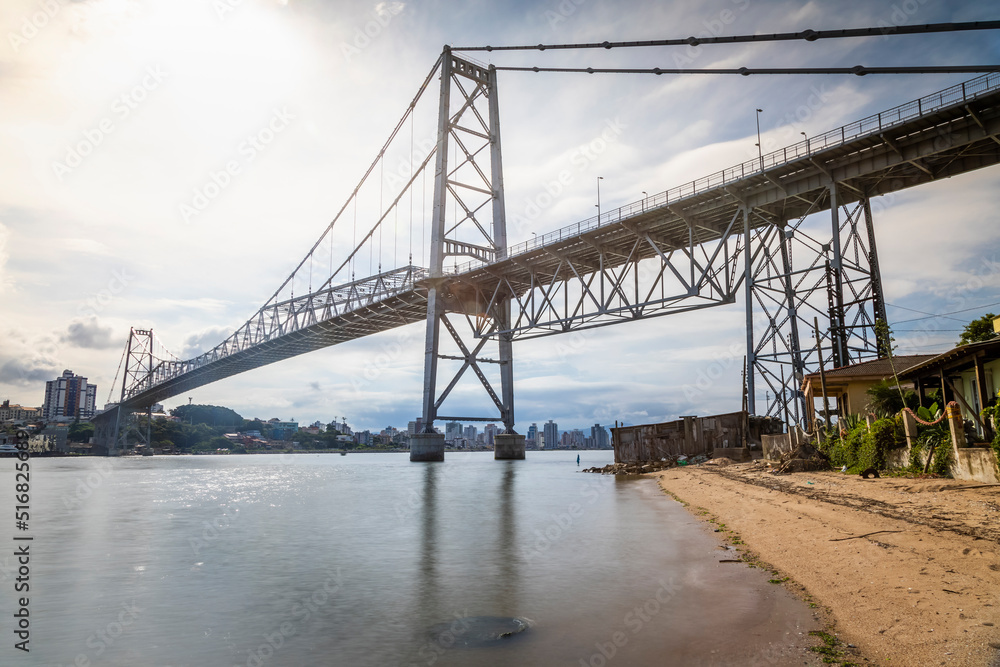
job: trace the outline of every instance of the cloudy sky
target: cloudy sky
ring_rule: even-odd
[[[996,19],[988,2],[943,0],[791,2],[762,0],[650,1],[553,0],[546,2],[344,2],[308,0],[6,0],[0,12],[0,397],[27,405],[41,405],[45,382],[68,368],[99,384],[99,406],[107,400],[130,326],[151,327],[170,350],[184,357],[212,347],[256,311],[300,259],[348,196],[444,45],[569,43]],[[593,215],[595,177],[603,175],[601,201],[606,210],[755,156],[754,109],[760,106],[764,147],[777,147],[959,82],[972,76],[685,77],[500,73],[508,217],[524,219],[529,202],[611,121],[621,131],[532,224],[512,224],[512,244]],[[565,429],[621,420],[634,423],[738,409],[744,319],[742,303],[706,311],[515,344],[517,430],[553,418]],[[876,212],[885,291],[901,352],[944,350],[956,340],[962,324],[1000,302],[1000,171],[988,169],[896,195]],[[357,428],[403,426],[419,412],[422,377],[422,324],[275,364],[189,393],[194,402],[228,405],[248,417],[327,421],[344,417]],[[1000,55],[996,33],[958,34],[675,49],[491,54],[494,64],[659,67],[918,65],[997,63]],[[240,166],[208,206],[190,215],[197,192],[230,161]],[[690,392],[700,372],[717,376],[709,392]],[[248,146],[247,137],[270,127],[270,142]],[[472,386],[455,400],[475,412]],[[951,319],[904,320],[962,310]]]

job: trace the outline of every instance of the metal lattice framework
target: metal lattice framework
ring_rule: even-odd
[[[806,372],[819,366],[819,353],[823,354],[823,364],[831,368],[852,364],[884,354],[875,331],[875,322],[886,320],[869,198],[858,199],[852,206],[836,206],[837,187],[832,184],[826,193],[820,193],[803,216],[798,219],[761,228],[757,231],[755,243],[762,248],[753,266],[750,295],[752,319],[748,330],[751,358],[766,391],[763,414],[780,418],[789,423],[802,423],[811,407],[806,405],[799,387]],[[810,215],[825,205],[831,211],[830,229],[826,229],[821,216]],[[824,322],[819,332],[822,340],[819,352],[814,344],[815,322]]]

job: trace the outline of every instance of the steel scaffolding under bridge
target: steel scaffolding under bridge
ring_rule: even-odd
[[[512,340],[554,334],[732,303],[742,293],[746,299],[749,410],[801,422],[806,409],[796,383],[821,361],[838,366],[880,354],[873,323],[885,319],[872,215],[872,198],[1000,163],[1000,74],[985,75],[775,151],[712,175],[516,245],[507,246],[495,68],[465,61],[446,48],[409,109],[439,71],[442,79],[437,145],[424,157],[390,207],[378,212],[378,222],[319,289],[297,297],[273,298],[225,342],[195,359],[183,360],[157,353],[152,331],[133,330],[127,351],[119,405],[95,417],[97,441],[112,451],[126,448],[133,414],[171,396],[276,361],[422,320],[427,322],[423,421],[430,438],[442,404],[466,370],[475,374],[498,409],[499,417],[459,417],[500,421],[513,434]],[[359,252],[433,159],[435,163],[429,268],[402,266],[359,280],[352,279]],[[443,392],[438,392],[437,363],[441,358],[463,362]],[[455,341],[459,355],[441,355],[439,335],[443,327]],[[762,411],[756,410],[754,384],[759,378],[772,396]],[[806,342],[815,318],[822,319],[820,352]],[[830,210],[825,236],[814,231],[810,216]],[[501,346],[498,359],[484,359],[479,352],[492,340]],[[484,369],[490,363],[499,369],[501,389],[496,392]],[[449,256],[472,258],[470,263],[445,270],[444,259]],[[453,319],[467,320],[472,338],[465,342]],[[321,238],[281,289],[293,282],[321,242]],[[461,221],[446,221],[448,209],[463,211]],[[447,162],[454,151],[458,164]]]

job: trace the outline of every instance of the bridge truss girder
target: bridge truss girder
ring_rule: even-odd
[[[493,335],[507,334],[513,339],[534,338],[699,309],[735,302],[743,277],[735,260],[742,255],[746,239],[738,233],[740,218],[738,211],[719,226],[707,230],[714,240],[702,240],[701,222],[686,217],[684,230],[663,232],[659,219],[624,221],[609,233],[568,237],[561,246],[540,248],[537,252],[511,259],[517,272],[493,272],[493,281],[478,280],[465,283],[474,291],[477,308],[486,312],[508,301],[512,308],[509,328],[492,328]],[[476,336],[492,335],[484,326],[476,329]]]

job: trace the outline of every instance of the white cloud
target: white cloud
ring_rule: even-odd
[[[190,335],[184,339],[182,350],[178,354],[179,358],[186,359],[192,358],[210,350],[223,341],[233,332],[233,328],[223,327],[211,327]]]
[[[6,269],[6,265],[9,257],[8,247],[10,234],[8,229],[0,222],[0,289],[4,292],[14,289],[14,284]]]
[[[78,238],[68,238],[61,241],[61,245],[71,253],[77,253],[104,256],[108,256],[113,254],[110,248],[102,242],[94,239]]]
[[[68,326],[65,332],[60,335],[61,342],[81,348],[96,349],[120,348],[122,341],[116,339],[114,329],[109,326],[102,326],[96,317],[74,319]]]

